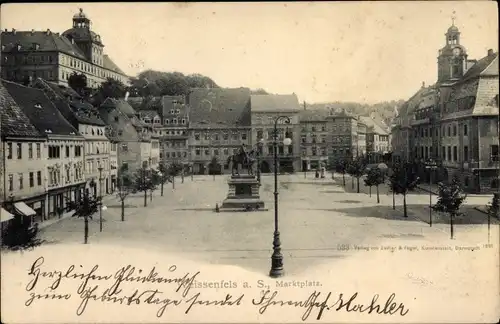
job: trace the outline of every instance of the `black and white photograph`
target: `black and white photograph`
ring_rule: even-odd
[[[498,4],[493,1],[301,1],[297,2],[199,2],[5,3],[0,6],[0,133],[1,323],[497,323],[500,319],[500,131],[498,43]]]

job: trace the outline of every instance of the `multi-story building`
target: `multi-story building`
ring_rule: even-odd
[[[104,52],[104,46],[100,36],[91,30],[91,20],[81,11],[73,16],[73,27],[61,34],[50,31],[30,31],[4,30],[1,34],[1,56],[2,78],[18,82],[40,77],[55,83],[67,86],[69,77],[73,73],[84,74],[87,78],[88,87],[96,88],[108,78],[118,80],[125,84],[129,84],[129,79],[125,74]]]
[[[358,118],[357,129],[357,139],[356,154],[359,156],[366,156],[368,147],[367,136],[369,139],[369,127],[363,118],[361,118],[365,116],[359,116]]]
[[[14,214],[19,214],[30,217],[34,217],[34,221],[43,221],[46,217],[46,186],[45,171],[47,159],[44,149],[46,142],[46,135],[40,133],[23,111],[17,104],[4,86],[7,82],[0,82],[0,97],[1,137],[2,145],[0,149],[2,156],[1,164],[2,166],[1,173],[6,175],[1,184],[1,200],[7,205],[2,212],[2,220],[8,220],[7,210]]]
[[[113,141],[117,141],[117,164],[118,168],[125,166],[133,173],[143,166],[143,162],[149,162],[149,151],[146,155],[145,149],[143,144],[147,144],[148,140],[150,145],[150,139],[148,136],[147,130],[143,133],[142,129],[136,126],[140,122],[137,118],[133,109],[125,100],[108,98],[103,103],[99,108],[100,115],[107,125],[106,131],[109,137],[113,137]],[[129,114],[124,113],[128,110]]]
[[[183,165],[185,169],[189,169],[191,159],[188,141],[189,137],[188,133],[189,121],[189,109],[185,102],[185,96],[163,96],[162,101],[161,115],[162,121],[162,126],[160,132],[160,152],[161,160],[168,164],[170,163],[177,162]]]
[[[85,143],[83,136],[67,121],[42,90],[32,88],[9,82],[4,82],[4,86],[38,131],[46,136],[47,144],[43,146],[44,153],[47,158],[45,177],[47,196],[47,218],[63,214],[69,206],[68,202],[78,200],[85,187],[84,160],[83,148]]]
[[[161,117],[156,111],[152,110],[142,110],[138,112],[139,119],[146,125],[150,126],[151,136],[150,167],[154,169],[158,169],[160,161],[160,138],[162,130],[161,123]]]
[[[219,168],[229,170],[228,157],[236,153],[243,143],[247,148],[251,146],[251,123],[250,100],[250,88],[224,88],[204,89],[192,89],[188,97],[189,113],[189,146],[193,172],[197,174],[208,174],[209,166],[213,158],[217,159]]]
[[[274,139],[274,124],[277,117],[282,116],[289,117],[290,123],[286,124],[282,118],[278,124],[278,168],[280,172],[292,172],[301,170],[301,132],[300,117],[301,107],[295,94],[289,95],[251,95],[252,143],[263,142],[261,154],[261,170],[263,173],[270,172],[274,169],[273,145]],[[291,138],[291,144],[286,147],[283,143],[284,138]]]
[[[479,60],[469,60],[464,46],[460,44],[460,32],[456,26],[451,26],[446,33],[445,46],[439,51],[438,62],[438,79],[436,84],[421,90],[409,101],[417,108],[413,110],[407,109],[405,118],[410,120],[409,146],[411,150],[411,157],[421,162],[430,159],[437,161],[439,166],[433,179],[448,180],[455,174],[461,178],[466,189],[470,191],[480,192],[497,191],[499,186],[498,175],[499,162],[498,133],[498,54],[489,49],[486,56]],[[419,171],[429,178],[429,174],[422,162]]]
[[[329,126],[327,122],[328,110],[321,110],[302,110],[299,114],[301,129],[301,134],[300,139],[301,149],[302,171],[305,171],[318,168],[323,163],[328,163],[328,154],[331,137],[329,134]]]
[[[104,194],[109,192],[111,187],[111,174],[109,158],[110,150],[110,143],[105,134],[105,122],[100,118],[98,110],[88,103],[82,100],[78,94],[68,88],[38,78],[34,83],[34,87],[42,89],[49,98],[65,118],[85,138],[84,155],[84,171],[89,189],[96,195]],[[102,168],[101,172],[98,168]]]
[[[414,111],[417,109],[422,96],[429,90],[423,83],[422,88],[400,107],[391,129],[391,150],[393,154],[393,159],[397,161],[410,161],[413,157],[413,152],[412,147],[413,137],[412,124],[414,121]]]
[[[371,162],[376,163],[381,162],[383,155],[389,153],[390,149],[389,135],[388,131],[373,118],[365,116],[359,116],[361,121],[366,127],[365,133],[366,135],[366,150],[365,152],[368,156]]]
[[[331,145],[329,156],[331,156],[333,160],[338,160],[356,157],[358,152],[358,117],[348,113],[344,110],[335,110],[331,109],[327,118],[330,131],[329,133],[330,139],[328,141]]]

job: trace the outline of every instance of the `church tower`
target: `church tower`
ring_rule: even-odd
[[[445,46],[439,50],[438,61],[438,83],[455,81],[461,78],[466,70],[467,58],[466,49],[460,43],[460,31],[454,24],[454,17],[452,20],[452,26],[448,28],[445,40]]]
[[[82,10],[81,8],[73,17],[73,28],[64,32],[63,35],[80,48],[90,62],[100,66],[103,66],[103,49],[104,45],[102,44],[100,36],[91,30],[91,21]]]

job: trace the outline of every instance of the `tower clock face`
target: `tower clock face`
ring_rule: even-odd
[[[457,47],[458,48],[454,48],[453,51],[453,55],[455,56],[459,56],[461,53],[461,49]]]

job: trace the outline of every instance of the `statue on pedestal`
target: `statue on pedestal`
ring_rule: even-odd
[[[242,169],[246,168],[249,175],[253,175],[253,165],[256,159],[255,157],[257,153],[255,149],[253,149],[248,153],[245,148],[245,144],[242,144],[238,152],[238,153],[229,156],[227,160],[227,164],[231,164],[231,173],[234,177],[235,174],[239,175],[239,165]]]

